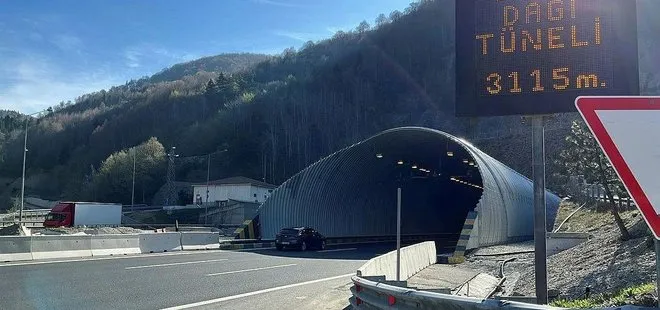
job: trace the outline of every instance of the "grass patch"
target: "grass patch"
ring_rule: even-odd
[[[647,283],[626,288],[614,294],[599,294],[588,298],[571,300],[557,300],[552,302],[551,305],[553,306],[569,308],[587,308],[598,307],[603,305],[612,306],[622,306],[628,304],[638,296],[655,292],[655,285],[651,283]]]
[[[604,207],[597,208],[592,206],[585,206],[574,214],[561,228],[559,232],[590,232],[602,229],[607,226],[614,226],[614,220],[608,208]],[[562,202],[559,208],[555,224],[555,228],[570,214],[580,206],[572,202]],[[631,220],[635,218],[638,213],[638,210],[625,210],[620,212],[622,219],[629,224]]]

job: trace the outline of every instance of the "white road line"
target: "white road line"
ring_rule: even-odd
[[[357,248],[344,248],[340,249],[336,249],[324,250],[315,251],[318,253],[336,252],[344,251],[348,251],[357,250]]]
[[[342,275],[325,278],[298,283],[275,287],[267,289],[256,291],[235,295],[204,301],[183,305],[167,308],[161,310],[177,310],[186,309],[208,305],[232,300],[267,293],[290,288],[300,286],[333,280],[348,277],[355,275],[355,273],[350,273]]]
[[[126,267],[125,270],[136,269],[150,268],[163,267],[182,265],[195,264],[214,262],[222,261],[226,261],[229,259],[215,259],[211,260],[194,261],[184,262],[170,263],[160,264],[148,265],[138,266]]]
[[[249,269],[233,271],[217,273],[209,274],[205,275],[207,276],[213,276],[230,274],[246,272],[264,270],[278,268],[293,266],[298,265],[296,264],[287,264],[283,265],[278,265],[274,266],[264,267]]]
[[[198,254],[201,252],[179,252],[175,253],[171,253],[149,254],[141,254],[125,256],[94,257],[75,259],[56,260],[48,261],[32,261],[24,262],[10,263],[0,264],[0,267],[22,266],[29,265],[53,264],[58,263],[81,262],[91,261],[89,262],[97,261],[118,259],[141,258],[159,257],[166,256],[190,255],[194,254]],[[209,253],[205,251],[204,253]]]

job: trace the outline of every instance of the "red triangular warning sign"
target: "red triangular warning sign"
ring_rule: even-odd
[[[577,97],[576,106],[631,196],[657,239],[660,235],[660,97]]]

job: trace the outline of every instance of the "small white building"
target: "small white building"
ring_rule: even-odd
[[[212,181],[207,184],[197,184],[193,185],[193,199],[192,204],[221,202],[231,200],[243,202],[263,203],[271,194],[277,186],[245,177],[238,177],[232,177],[224,179]],[[207,190],[208,192],[208,201],[207,198]]]

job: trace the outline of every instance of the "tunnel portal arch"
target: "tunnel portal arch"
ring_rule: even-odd
[[[277,188],[259,210],[261,236],[265,239],[272,239],[282,227],[311,226],[329,237],[349,237],[394,235],[396,231],[396,187],[402,187],[402,234],[427,234],[460,233],[469,213],[477,215],[468,243],[470,248],[529,239],[533,238],[533,186],[529,179],[486,154],[468,142],[441,131],[420,127],[402,127],[384,131],[323,158],[296,174]],[[554,223],[559,201],[556,195],[546,191],[548,223]]]

